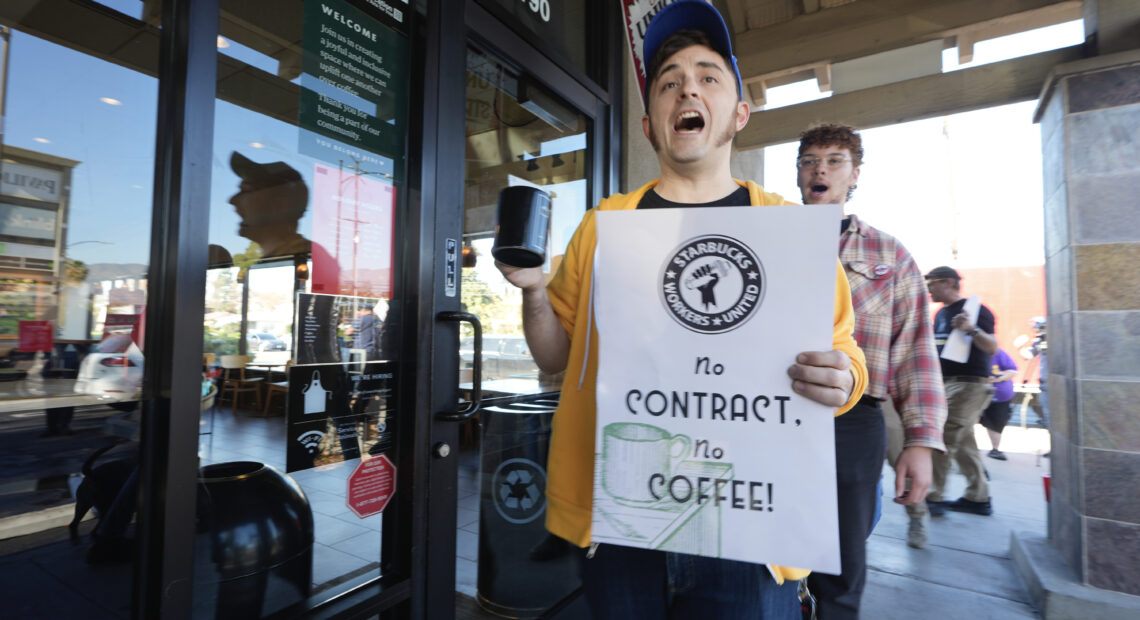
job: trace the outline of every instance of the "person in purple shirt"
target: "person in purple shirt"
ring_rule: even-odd
[[[999,460],[1007,460],[1006,455],[999,450],[1002,432],[1011,417],[1011,401],[1014,394],[1012,379],[1016,374],[1018,367],[1012,358],[1004,350],[1000,349],[991,357],[991,374],[990,381],[994,387],[995,391],[991,402],[981,415],[980,422],[986,429],[991,441],[992,447],[987,456]]]

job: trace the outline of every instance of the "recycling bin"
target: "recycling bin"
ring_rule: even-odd
[[[500,616],[514,618],[535,618],[579,588],[575,547],[548,533],[545,527],[546,497],[546,468],[552,420],[557,401],[546,398],[487,407],[480,410],[482,429],[480,480],[480,504],[477,587],[478,601],[483,609]]]
[[[205,466],[200,469],[196,520],[194,605],[192,616],[196,618],[236,619],[261,618],[310,596],[315,529],[310,505],[301,487],[288,475],[264,463],[240,461]]]

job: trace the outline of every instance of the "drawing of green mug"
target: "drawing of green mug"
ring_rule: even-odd
[[[659,474],[668,479],[676,466],[689,455],[692,440],[686,435],[670,435],[668,431],[656,426],[638,423],[611,423],[603,428],[603,447],[602,484],[604,491],[617,500],[624,502],[649,503],[657,501],[651,492],[649,482],[652,476]]]

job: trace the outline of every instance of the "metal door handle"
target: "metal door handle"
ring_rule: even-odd
[[[437,321],[466,322],[472,325],[474,331],[473,354],[473,366],[471,400],[461,404],[455,412],[439,412],[435,414],[438,419],[446,421],[461,421],[470,418],[479,411],[481,405],[482,341],[482,329],[480,320],[476,315],[464,312],[445,311],[437,314]]]

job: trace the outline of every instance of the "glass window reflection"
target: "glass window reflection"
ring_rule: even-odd
[[[0,89],[0,108],[6,116],[0,140],[0,439],[5,445],[0,483],[0,554],[9,607],[23,616],[114,614],[130,609],[139,431],[145,355],[143,347],[148,285],[157,98],[157,21],[140,22],[143,2],[62,3],[34,2],[0,3],[0,44],[7,68]],[[43,584],[55,584],[48,597]]]

